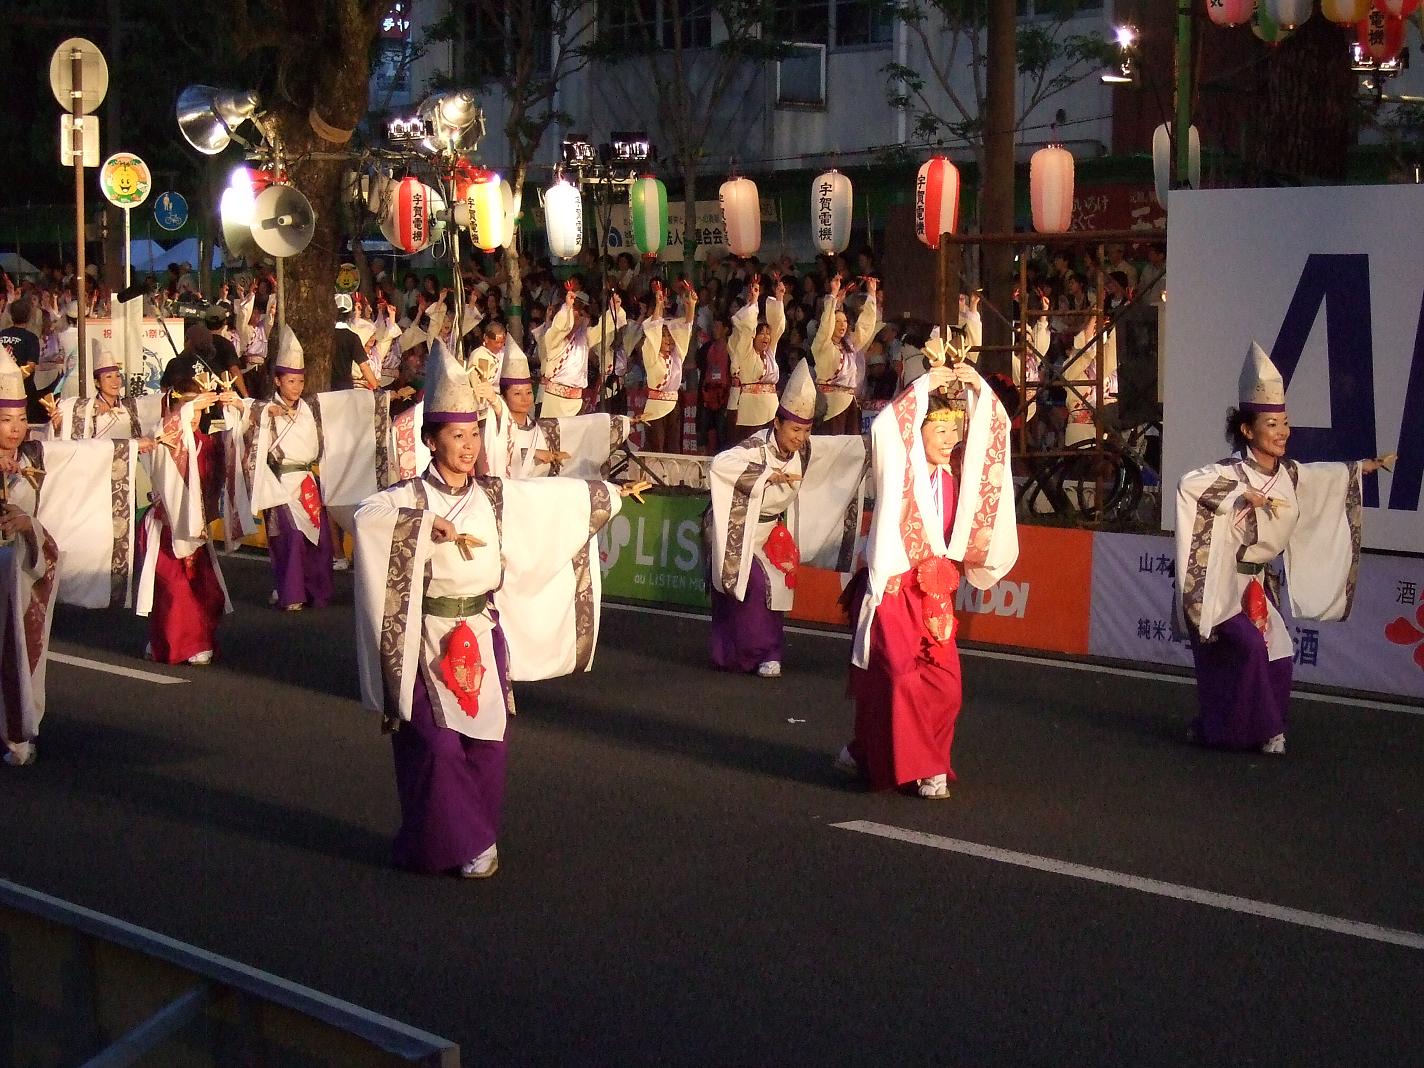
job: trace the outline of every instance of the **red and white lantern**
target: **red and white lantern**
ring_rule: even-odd
[[[1033,224],[1036,231],[1043,233],[1065,233],[1071,228],[1075,170],[1073,155],[1061,146],[1048,146],[1035,151],[1030,162],[1030,194]]]
[[[960,177],[957,168],[944,156],[936,156],[922,165],[917,174],[915,197],[915,230],[917,238],[930,249],[938,250],[943,233],[957,233],[960,185]]]
[[[761,223],[759,194],[756,184],[750,179],[738,177],[729,179],[721,185],[719,199],[728,246],[733,254],[739,256],[752,256],[759,250],[761,242]]]
[[[1376,63],[1386,63],[1398,58],[1404,44],[1405,30],[1403,19],[1385,13],[1373,8],[1358,24],[1358,41],[1365,54]]]
[[[1256,5],[1256,0],[1206,0],[1207,13],[1211,21],[1218,26],[1231,27],[1241,25],[1249,21]]]
[[[443,205],[443,201],[434,190],[414,177],[406,177],[397,184],[389,211],[381,223],[382,233],[393,246],[407,254],[414,254],[427,248],[436,238],[436,213]]]
[[[1409,17],[1419,8],[1421,0],[1374,0],[1374,8],[1382,13],[1403,19]]]

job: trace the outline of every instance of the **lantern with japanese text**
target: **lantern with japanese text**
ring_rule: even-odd
[[[1385,14],[1394,16],[1402,19],[1411,16],[1419,7],[1422,0],[1374,0],[1374,7]]]
[[[813,240],[820,253],[833,256],[845,251],[849,244],[852,215],[853,195],[852,184],[849,178],[835,170],[830,170],[818,176],[812,183],[811,191]]]
[[[1291,30],[1307,21],[1313,11],[1313,0],[1264,0],[1257,6],[1266,8],[1276,24],[1286,30]]]
[[[1402,19],[1385,13],[1377,9],[1371,9],[1365,18],[1358,23],[1358,41],[1365,54],[1376,63],[1384,63],[1394,60],[1399,56],[1404,43],[1404,23]]]
[[[936,156],[922,165],[917,174],[915,197],[915,232],[918,239],[929,248],[938,250],[943,233],[956,233],[959,207],[960,177],[957,169],[946,157]]]
[[[721,211],[728,246],[733,254],[739,256],[752,256],[759,250],[761,242],[761,220],[759,194],[755,182],[747,178],[735,177],[721,184],[719,195]]]
[[[640,253],[646,256],[656,255],[666,244],[668,229],[667,196],[664,184],[652,175],[644,175],[634,181],[630,187],[630,211],[634,244]]]
[[[572,259],[579,254],[583,246],[583,206],[578,188],[566,179],[560,178],[544,192],[544,214],[546,234],[551,254],[561,259]]]
[[[382,233],[392,245],[404,253],[413,254],[423,250],[436,240],[436,213],[443,208],[443,199],[431,188],[414,177],[407,177],[397,183],[389,209],[381,222]]]
[[[1371,6],[1371,0],[1322,0],[1321,5],[1322,13],[1326,19],[1340,25],[1353,25],[1364,19]]]
[[[1036,151],[1030,159],[1030,197],[1034,229],[1041,233],[1062,233],[1070,230],[1074,197],[1074,160],[1072,154],[1060,146],[1047,146]]]
[[[505,239],[505,212],[502,194],[502,182],[499,176],[491,171],[479,169],[463,187],[461,221],[468,227],[472,241],[477,247],[486,252],[492,252],[501,247]]]
[[[1256,0],[1206,0],[1207,15],[1214,24],[1225,27],[1233,27],[1243,24],[1249,20],[1256,5]]]

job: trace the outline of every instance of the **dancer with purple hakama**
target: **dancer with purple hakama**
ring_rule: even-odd
[[[1292,673],[1293,640],[1280,611],[1280,575],[1271,565],[1283,554],[1292,615],[1297,619],[1332,621],[1348,618],[1354,598],[1361,543],[1361,476],[1393,464],[1393,456],[1348,463],[1298,463],[1285,457],[1290,431],[1283,378],[1259,345],[1253,342],[1240,380],[1239,406],[1228,414],[1227,436],[1237,448],[1231,457],[1183,475],[1177,494],[1177,562],[1180,620],[1190,640],[1197,673],[1199,713],[1190,730],[1195,741],[1220,748],[1284,754]]]
[[[571,479],[507,480],[482,474],[481,423],[494,396],[492,385],[475,386],[443,344],[436,343],[430,355],[422,436],[433,457],[425,473],[368,497],[355,514],[357,647],[363,705],[382,714],[392,742],[402,822],[393,846],[395,863],[415,871],[486,879],[498,869],[497,839],[504,800],[508,719],[515,711],[512,682],[547,678],[590,669],[596,642],[600,602],[597,533],[620,508],[620,489],[610,483]]]
[[[864,440],[859,435],[817,439],[815,446],[817,461],[813,470],[810,433],[817,406],[817,390],[809,363],[801,361],[791,375],[770,426],[754,432],[740,444],[720,453],[710,465],[711,505],[705,530],[712,606],[711,660],[718,670],[755,673],[764,678],[780,677],[783,658],[783,614],[793,607],[796,570],[802,561],[848,572],[860,523],[866,454]]]

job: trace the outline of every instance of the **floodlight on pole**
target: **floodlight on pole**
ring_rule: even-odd
[[[235,132],[237,127],[260,114],[261,98],[255,90],[227,90],[201,85],[192,85],[180,92],[175,108],[178,127],[185,140],[194,148],[205,155],[219,155],[234,139],[246,144]]]

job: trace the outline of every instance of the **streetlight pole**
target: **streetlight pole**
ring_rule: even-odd
[[[1190,171],[1190,136],[1192,108],[1191,60],[1192,48],[1192,12],[1189,0],[1177,0],[1177,9],[1175,65],[1175,119],[1172,126],[1175,181],[1171,184],[1175,189],[1188,185]]]

